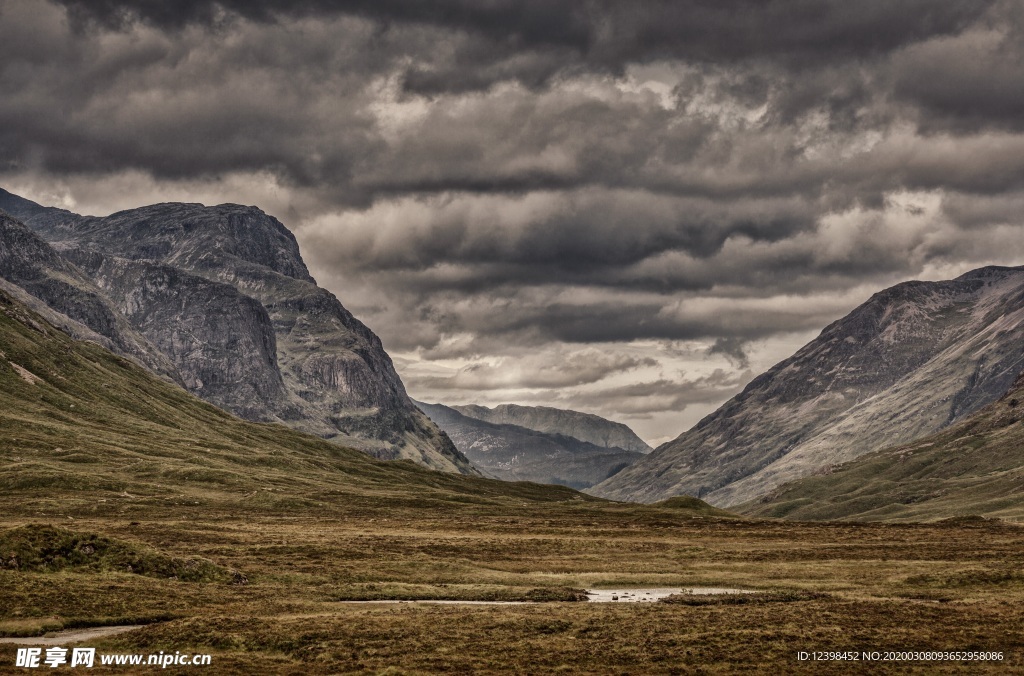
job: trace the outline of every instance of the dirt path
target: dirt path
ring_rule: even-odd
[[[20,638],[0,638],[0,644],[39,645],[55,646],[93,640],[123,633],[139,628],[145,625],[126,625],[122,626],[111,626],[69,630],[49,633],[43,636]]]

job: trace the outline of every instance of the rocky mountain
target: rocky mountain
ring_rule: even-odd
[[[957,423],[1003,394],[1024,366],[1024,268],[987,267],[944,282],[909,282],[884,290],[832,325],[797,353],[752,381],[743,391],[685,433],[590,491],[597,495],[624,500],[653,501],[680,494],[695,495],[723,507],[758,499],[782,484],[894,444],[905,443]]]
[[[840,466],[827,468],[816,475],[785,484],[758,500],[739,507],[746,514],[805,520],[907,520],[918,521],[975,516],[1020,520],[1024,515],[1024,379],[1022,375],[1006,394],[961,422],[942,431],[907,444],[870,453]]]
[[[578,489],[590,487],[604,480],[643,457],[640,452],[598,445],[562,434],[542,432],[516,425],[491,423],[464,415],[459,411],[463,408],[417,402],[415,403],[444,431],[477,468],[494,477],[509,481],[530,481],[538,483],[563,485]],[[618,424],[605,421],[609,426]]]
[[[454,406],[449,407],[467,417],[497,425],[512,425],[540,432],[571,437],[604,448],[614,448],[648,454],[652,449],[626,425],[608,420],[599,416],[571,410],[537,406],[523,406],[511,404],[503,404],[492,408],[476,405]]]
[[[236,205],[159,204],[96,218],[40,206],[8,193],[0,194],[0,207],[20,219],[47,242],[59,261],[92,286],[122,320],[173,368],[178,382],[203,399],[249,420],[276,422],[366,451],[381,459],[411,459],[432,469],[473,473],[470,463],[410,400],[377,336],[351,315],[331,293],[318,287],[303,263],[294,237],[280,222],[256,208]],[[0,274],[48,304],[61,293],[40,295],[24,283],[25,274],[12,279],[4,266]],[[111,337],[105,327],[84,323],[99,334]],[[138,356],[115,343],[118,352]]]
[[[183,518],[217,509],[273,514],[328,513],[342,505],[405,502],[417,509],[450,501],[492,503],[580,502],[584,496],[562,487],[507,483],[488,479],[435,472],[407,463],[379,462],[365,454],[283,426],[249,423],[205,402],[94,342],[76,341],[8,293],[0,290],[0,492],[7,499],[5,516],[37,520],[44,511],[80,512],[96,519],[108,515],[124,523],[144,509],[161,514],[180,509]]]

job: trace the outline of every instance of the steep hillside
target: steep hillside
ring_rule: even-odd
[[[681,494],[696,495],[722,507],[754,500],[782,484],[880,448],[913,440],[959,421],[1003,394],[1024,367],[1024,268],[989,267],[941,283],[908,282],[880,292],[845,317],[826,328],[820,336],[787,359],[752,381],[742,392],[684,434],[592,490],[594,494],[617,499],[651,501]]]
[[[295,238],[280,222],[254,207],[232,205],[160,204],[97,218],[46,208],[7,193],[0,201],[48,241],[62,258],[84,273],[134,329],[180,374],[179,382],[196,395],[250,420],[276,422],[366,451],[381,459],[411,459],[433,469],[473,473],[469,462],[412,403],[378,338],[343,307],[331,293],[318,287],[303,263]]]
[[[740,511],[754,515],[806,520],[930,520],[975,515],[1019,520],[1024,517],[1024,380],[1018,379],[1008,393],[962,422],[938,433],[907,444],[870,453],[841,466],[827,468],[820,474],[783,485],[765,497],[741,507]]]
[[[279,425],[247,422],[204,402],[94,343],[76,341],[0,290],[0,490],[8,499],[7,512],[32,515],[37,505],[115,514],[127,505],[177,509],[210,506],[277,512],[299,507],[306,510],[359,500],[433,501],[469,496],[479,500],[577,500],[583,497],[565,488],[518,484],[434,472],[408,462],[379,462],[360,452]]]
[[[606,448],[614,448],[648,454],[652,449],[626,425],[608,420],[599,416],[576,411],[549,407],[504,404],[490,408],[476,405],[456,406],[449,407],[465,416],[497,425],[512,425],[540,432],[570,437]]]
[[[490,475],[508,481],[531,481],[540,483],[565,485],[578,489],[593,486],[641,458],[642,454],[617,448],[608,448],[563,435],[544,433],[514,425],[489,423],[463,415],[455,407],[415,402],[451,439],[457,448],[466,455],[475,466]]]

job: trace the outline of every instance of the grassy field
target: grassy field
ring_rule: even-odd
[[[849,666],[800,663],[796,651],[853,650],[1003,650],[1006,661],[971,668],[999,672],[1024,667],[1024,534],[1018,527],[990,521],[925,525],[803,524],[700,517],[672,509],[570,502],[524,505],[454,504],[443,513],[411,504],[352,504],[329,515],[210,512],[182,507],[173,515],[146,505],[123,504],[121,514],[99,517],[84,512],[7,520],[6,526],[60,522],[64,530],[96,534],[176,561],[202,560],[229,574],[206,581],[186,581],[164,575],[85,567],[0,571],[0,633],[23,635],[66,627],[152,622],[141,630],[89,643],[107,652],[210,652],[216,673],[554,673],[676,673],[689,670],[739,671],[771,667],[783,671],[847,671]],[[591,604],[558,600],[578,587],[627,586],[726,586],[777,592],[750,598],[710,598],[688,604]],[[468,606],[348,604],[349,599],[423,599],[542,600],[530,605]],[[14,646],[0,646],[0,665],[13,665]],[[964,664],[918,664],[917,668],[961,670]],[[890,672],[903,672],[908,665],[887,665]]]
[[[873,672],[1024,670],[1024,530],[1013,524],[977,519],[921,524],[800,523],[736,518],[685,497],[650,506],[609,503],[562,488],[437,474],[406,462],[386,463],[274,425],[258,425],[234,419],[93,345],[75,343],[11,300],[0,296],[0,636],[28,636],[64,628],[139,623],[139,630],[86,643],[102,652],[212,653],[212,667],[152,669],[151,673],[282,674],[387,673],[663,673],[755,671],[848,673],[850,664],[798,662],[797,651],[862,650],[1002,650],[1002,663],[874,663]],[[582,588],[613,586],[733,586],[767,593],[667,603],[599,605],[576,601]],[[526,601],[524,605],[427,605],[416,599]],[[0,644],[0,673],[31,673],[14,668],[15,645]],[[136,668],[96,667],[90,673],[147,673]],[[356,604],[352,600],[409,600],[403,604]]]
[[[0,537],[0,559],[33,533],[65,547],[51,552],[58,566],[39,558],[33,565],[0,571],[0,633],[23,635],[65,627],[154,622],[135,632],[94,643],[108,652],[211,652],[216,673],[475,672],[670,673],[694,669],[736,671],[773,665],[784,670],[820,670],[822,665],[797,662],[796,651],[892,649],[1004,650],[1007,662],[979,669],[1020,668],[1024,633],[1024,530],[998,521],[971,520],[923,525],[786,523],[703,516],[691,506],[642,506],[586,501],[561,490],[562,500],[508,495],[470,501],[456,494],[403,498],[366,495],[312,511],[302,506],[161,505],[140,497],[63,508],[55,498],[48,506],[0,498],[7,537]],[[722,586],[783,592],[751,599],[707,599],[706,604],[597,605],[564,601],[510,606],[354,605],[342,601],[367,599],[541,600],[571,598],[573,588],[625,586]],[[66,551],[100,533],[118,546],[105,562],[73,561]],[[175,563],[201,561],[209,577],[195,581],[174,578]],[[170,562],[163,566],[123,567],[132,557]],[[0,666],[13,664],[14,647],[0,645]]]

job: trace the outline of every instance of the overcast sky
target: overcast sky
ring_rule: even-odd
[[[382,337],[412,396],[432,402],[545,404],[593,412],[628,424],[651,443],[671,439],[877,290],[904,279],[944,279],[984,264],[1024,264],[1024,1],[950,0],[352,0],[60,0],[0,0],[0,186],[42,203],[96,215],[165,200],[256,204],[293,229],[315,278]]]

